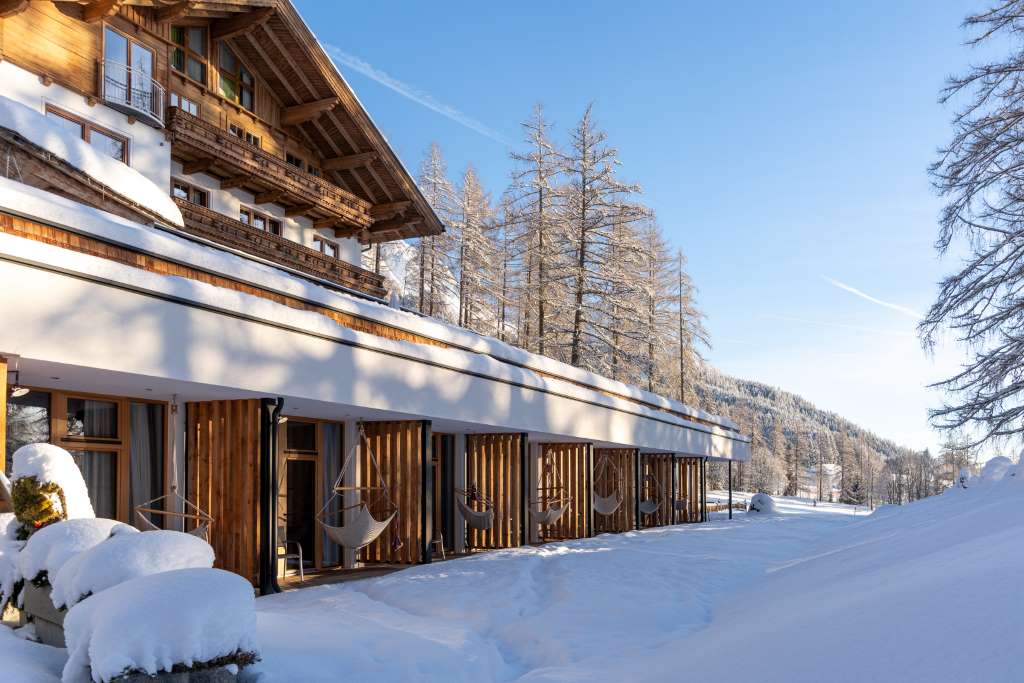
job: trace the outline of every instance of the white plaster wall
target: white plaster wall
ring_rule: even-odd
[[[44,114],[47,103],[77,115],[127,138],[129,142],[129,165],[159,187],[170,188],[171,165],[170,144],[165,138],[164,130],[154,128],[139,121],[129,123],[128,116],[103,104],[99,97],[91,107],[84,96],[55,83],[48,86],[43,85],[39,77],[9,62],[0,62],[0,81],[3,95]]]
[[[181,304],[4,260],[0,265],[0,306],[4,324],[0,326],[0,350],[32,359],[236,389],[242,391],[320,401],[340,406],[357,406],[400,413],[407,416],[450,420],[509,430],[547,433],[588,440],[631,445],[646,449],[747,459],[749,444],[657,420],[382,353]]]

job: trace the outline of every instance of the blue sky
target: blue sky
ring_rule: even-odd
[[[926,359],[915,336],[916,314],[928,310],[939,278],[956,264],[938,259],[933,248],[939,204],[925,172],[938,146],[948,140],[951,111],[936,102],[945,78],[977,58],[963,43],[962,20],[979,2],[642,2],[628,7],[612,2],[418,3],[332,3],[297,0],[297,5],[322,42],[331,47],[344,74],[408,167],[414,170],[431,141],[439,142],[454,176],[472,163],[495,196],[505,187],[510,167],[508,142],[519,144],[519,127],[537,101],[562,134],[593,100],[597,119],[621,154],[623,178],[641,184],[669,239],[686,251],[715,345],[708,358],[726,372],[780,386],[909,447],[935,447],[940,439],[927,425],[926,410],[940,399],[923,385],[955,369],[959,352],[951,346]]]

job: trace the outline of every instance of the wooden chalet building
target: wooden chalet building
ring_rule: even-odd
[[[426,562],[438,555],[706,519],[703,470],[709,460],[746,461],[750,443],[730,421],[388,305],[384,280],[360,265],[360,253],[376,243],[438,234],[444,229],[409,174],[288,0],[44,2],[0,1],[0,371],[0,460],[9,472],[13,450],[26,443],[49,440],[70,450],[84,473],[98,514],[128,521],[152,498],[168,514],[146,513],[157,525],[193,527],[192,504],[214,518],[209,533],[219,564],[272,591],[282,570],[279,554],[299,555],[307,569]],[[367,519],[387,526],[361,549],[338,545],[338,528],[349,533]]]

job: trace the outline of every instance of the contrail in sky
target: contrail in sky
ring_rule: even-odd
[[[821,277],[830,284],[838,288],[853,294],[872,303],[882,306],[919,320],[923,319],[923,315],[909,308],[893,303],[882,300],[872,296],[858,289],[829,277],[822,275]]]
[[[494,130],[450,105],[439,101],[427,92],[404,82],[375,67],[367,62],[334,46],[324,44],[324,48],[328,55],[340,66],[344,66],[365,76],[388,88],[402,96],[427,108],[469,129],[506,146],[511,146],[510,142]]]

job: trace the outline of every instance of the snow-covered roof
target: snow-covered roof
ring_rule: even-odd
[[[49,259],[73,260],[76,266],[99,270],[105,275],[132,280],[186,299],[202,298],[213,305],[231,307],[242,312],[264,311],[271,320],[286,319],[303,328],[445,365],[560,393],[593,403],[628,408],[631,412],[701,429],[726,430],[731,438],[747,439],[736,434],[736,423],[680,403],[456,327],[334,290],[254,260],[124,219],[29,186],[0,178],[0,208],[211,272],[220,273],[235,280],[443,342],[448,348],[387,339],[345,328],[320,314],[296,310],[270,301],[204,284],[153,274],[116,263],[37,243],[32,246],[12,243],[11,249],[45,251]]]

